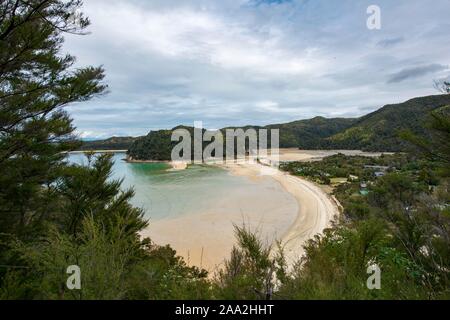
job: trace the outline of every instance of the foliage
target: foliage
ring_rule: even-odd
[[[161,130],[159,131],[153,131],[149,133],[146,137],[139,138],[133,143],[128,152],[129,157],[134,160],[148,160],[161,161],[170,160],[173,147],[177,144],[171,141],[172,131],[168,130]]]
[[[264,246],[256,234],[244,227],[235,227],[237,242],[238,246],[233,248],[230,259],[225,262],[225,266],[218,274],[216,278],[216,298],[233,300],[242,299],[250,300],[271,299],[274,289],[276,276],[284,280],[285,266],[285,262],[281,251],[273,256],[271,246]]]
[[[434,83],[434,87],[439,91],[443,93],[450,94],[450,81],[442,80],[435,80]]]
[[[287,124],[282,146],[316,143],[320,145],[375,149],[403,149],[406,143],[398,143],[397,129],[410,129],[409,139],[421,153],[398,154],[375,159],[337,155],[320,162],[285,164],[284,170],[324,183],[337,178],[347,178],[348,182],[335,187],[334,194],[344,207],[343,214],[333,227],[309,241],[305,247],[306,254],[291,270],[287,268],[282,249],[264,245],[258,236],[245,228],[236,227],[237,244],[225,266],[212,280],[207,272],[187,265],[172,248],[158,246],[149,239],[142,239],[140,232],[148,225],[142,210],[129,204],[134,190],[122,190],[120,181],[111,179],[112,161],[108,155],[88,155],[88,166],[72,166],[64,161],[64,151],[71,151],[78,143],[73,140],[71,120],[63,108],[70,103],[84,101],[104,92],[103,69],[90,67],[74,70],[72,56],[60,54],[63,34],[68,32],[82,34],[89,21],[78,11],[82,1],[41,0],[19,1],[8,0],[0,3],[0,299],[353,299],[449,299],[450,242],[449,177],[449,130],[448,95],[413,99],[403,104],[388,106],[356,121],[316,119]],[[171,155],[171,130],[151,133],[135,142],[129,153],[133,158],[163,160]],[[382,269],[382,290],[369,290],[366,286],[367,268],[375,263]],[[70,264],[81,267],[81,290],[68,290],[66,283]],[[386,166],[385,176],[377,177],[368,165]],[[430,126],[422,125],[428,111],[433,111]],[[361,182],[365,182],[367,194],[360,194]],[[297,140],[300,135],[308,137],[304,142]]]
[[[425,139],[407,130],[403,131],[401,135],[405,140],[411,143],[431,161],[440,165],[441,169],[443,170],[442,174],[449,176],[450,174],[449,168],[450,164],[450,105],[431,112],[431,118],[427,125],[428,130],[430,131],[432,136],[431,139]]]
[[[60,208],[56,221],[47,221],[46,231],[31,241],[14,240],[8,244],[8,250],[11,257],[7,264],[20,266],[20,269],[12,268],[4,275],[0,297],[6,299],[172,299],[177,298],[196,299],[209,297],[209,285],[206,279],[207,273],[195,267],[188,267],[170,247],[158,247],[148,239],[141,239],[139,232],[148,225],[140,209],[134,208],[128,203],[134,192],[120,190],[120,181],[109,180],[112,165],[110,156],[104,155],[90,160],[91,166],[85,167],[69,167],[68,172],[57,185],[56,192]],[[68,290],[66,286],[67,275],[66,270],[69,265],[76,265],[81,268],[82,282],[81,290]]]
[[[105,92],[106,86],[101,82],[104,76],[102,68],[74,68],[75,57],[61,53],[64,33],[83,34],[90,21],[77,11],[83,2],[76,0],[37,0],[23,1],[7,0],[0,3],[0,299],[108,299],[207,298],[210,293],[205,271],[185,264],[171,248],[157,246],[148,239],[141,239],[139,232],[147,225],[142,210],[131,206],[129,201],[133,194],[132,190],[121,191],[121,181],[111,180],[112,161],[109,156],[90,157],[89,166],[84,167],[70,166],[64,161],[65,153],[80,145],[74,138],[72,121],[63,108],[71,103],[85,101]],[[67,266],[80,265],[82,273],[82,290],[70,291],[65,287]]]
[[[450,295],[449,287],[450,253],[450,218],[448,214],[449,200],[448,186],[449,182],[445,161],[439,159],[450,159],[450,154],[444,145],[437,142],[446,131],[440,126],[430,125],[428,130],[432,140],[428,141],[423,157],[419,154],[400,154],[373,159],[339,155],[324,159],[322,162],[285,164],[284,168],[295,174],[301,175],[307,172],[307,178],[316,177],[314,172],[330,172],[331,176],[352,174],[362,176],[369,192],[366,197],[359,194],[361,180],[339,185],[334,190],[334,194],[343,206],[344,212],[336,227],[327,230],[323,236],[318,236],[306,246],[306,255],[291,276],[279,290],[280,298],[313,299],[448,299]],[[368,290],[365,286],[366,268],[375,262],[381,268],[382,290]],[[390,168],[383,177],[378,178],[371,174],[366,174],[364,167],[367,163],[386,166]],[[440,124],[448,120],[448,116],[441,113],[438,120]],[[429,157],[429,150],[433,154],[440,153],[440,158]]]
[[[351,181],[356,178],[356,182],[366,182],[374,179],[375,172],[382,170],[389,172],[393,172],[408,167],[408,168],[415,164],[414,170],[423,169],[429,164],[417,161],[413,157],[402,154],[395,154],[393,155],[385,154],[378,157],[354,156],[346,156],[342,154],[338,154],[325,158],[321,161],[307,162],[290,162],[281,164],[281,169],[289,172],[294,175],[302,176],[318,183],[325,184],[330,184],[334,178],[344,178]]]
[[[14,1],[10,0],[0,3],[1,18],[0,23],[0,231],[16,234],[26,234],[26,230],[35,226],[47,213],[45,207],[50,196],[48,190],[42,190],[41,185],[49,186],[56,180],[61,166],[61,161],[64,156],[61,152],[71,150],[77,145],[72,136],[73,128],[71,120],[63,108],[73,102],[85,101],[102,93],[107,87],[101,82],[104,76],[102,68],[89,67],[76,69],[73,66],[75,58],[61,53],[64,32],[82,33],[90,22],[81,14],[75,14],[80,6],[82,1],[74,0],[66,1],[50,0]]]
[[[82,145],[78,149],[84,151],[93,150],[91,151],[100,150],[102,151],[107,150],[129,150],[132,145],[137,139],[133,137],[112,137],[105,140],[83,141]]]
[[[430,139],[429,134],[424,127],[430,112],[450,104],[450,96],[446,95],[438,95],[434,96],[415,98],[400,104],[387,105],[376,111],[361,118],[349,128],[327,138],[320,144],[320,148],[331,149],[348,149],[370,151],[395,152],[406,151],[408,146],[407,142],[400,138],[398,133],[403,130],[409,130],[415,134],[425,139]]]

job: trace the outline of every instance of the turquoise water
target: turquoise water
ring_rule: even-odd
[[[191,166],[186,170],[176,171],[170,170],[169,165],[164,163],[128,163],[122,160],[127,156],[123,153],[116,153],[113,157],[113,179],[124,179],[122,186],[125,189],[133,187],[135,191],[135,196],[132,200],[132,204],[145,210],[147,218],[155,219],[170,218],[186,214],[202,212],[212,208],[231,192],[235,193],[244,190],[254,189],[257,185],[248,179],[231,175],[228,171],[217,167],[197,165]],[[86,157],[82,154],[69,154],[69,162],[79,164],[87,164]]]

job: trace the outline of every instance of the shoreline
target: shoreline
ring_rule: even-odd
[[[141,236],[147,236],[160,245],[170,244],[187,263],[207,269],[212,274],[223,265],[223,261],[228,258],[236,241],[234,233],[234,225],[243,225],[258,233],[262,240],[276,249],[275,241],[280,241],[289,269],[304,255],[303,245],[310,239],[324,231],[340,213],[340,203],[324,189],[312,182],[269,167],[261,163],[244,161],[218,164],[209,163],[209,165],[220,167],[235,176],[241,176],[262,185],[272,180],[277,190],[285,194],[285,200],[281,199],[266,191],[256,197],[248,194],[234,195],[224,195],[222,201],[205,211],[189,213],[185,216],[150,221],[150,226],[141,232]],[[379,156],[383,153],[366,153],[361,151],[280,149],[280,161],[316,161],[333,154],[342,153],[349,155]],[[122,160],[128,163],[165,163],[171,167],[169,171],[186,170],[189,163],[181,161],[137,160],[127,158]],[[91,151],[78,151],[73,153],[101,152],[114,153],[124,153],[124,150],[93,150]],[[290,203],[289,211],[286,204]],[[261,176],[262,171],[266,174]]]
[[[291,175],[276,169],[274,175],[260,176],[261,170],[269,169],[259,163],[218,165],[233,175],[247,178],[257,183],[271,183],[284,194],[285,200],[273,197],[269,192],[262,201],[258,201],[258,197],[251,198],[249,205],[253,208],[252,212],[228,211],[224,209],[237,204],[231,205],[224,200],[206,212],[195,213],[180,217],[150,221],[150,226],[141,232],[141,235],[149,237],[160,245],[170,244],[188,264],[204,268],[209,271],[211,276],[223,265],[224,260],[229,258],[232,248],[236,243],[233,224],[244,225],[251,230],[257,232],[268,245],[273,245],[276,241],[281,241],[288,267],[292,267],[294,263],[300,259],[304,253],[302,246],[310,239],[330,226],[334,218],[339,215],[339,208],[335,201],[318,186],[313,183]],[[238,203],[248,199],[237,199]],[[270,210],[266,207],[268,203],[272,206]]]
[[[175,170],[176,171],[180,170],[184,170],[188,168],[188,162],[182,161],[172,161],[152,160],[137,160],[126,158],[122,160],[128,163],[135,163],[139,164],[139,163],[143,164],[148,163],[163,163],[168,165],[172,167],[171,170]]]
[[[314,183],[302,178],[291,175],[278,169],[274,169],[273,174],[269,176],[279,183],[285,191],[291,194],[296,200],[298,204],[297,216],[294,222],[280,240],[284,252],[288,269],[304,255],[303,245],[316,235],[322,234],[325,229],[331,227],[333,221],[340,215],[339,202],[328,194]],[[257,177],[264,168],[262,164],[238,164],[229,166],[233,174],[251,177]]]
[[[64,153],[71,154],[75,154],[92,153],[126,153],[129,151],[127,150],[104,150],[98,149],[100,150],[80,150],[64,152]]]

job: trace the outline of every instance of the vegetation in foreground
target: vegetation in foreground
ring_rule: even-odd
[[[307,255],[298,268],[296,276],[280,290],[281,297],[332,299],[450,299],[449,273],[450,255],[449,231],[450,209],[448,163],[450,154],[447,149],[445,161],[409,153],[383,157],[376,159],[338,155],[327,158],[322,162],[285,164],[284,168],[290,172],[324,184],[334,184],[334,194],[343,206],[343,214],[334,227],[326,231],[324,235],[310,241],[307,247]],[[366,290],[364,282],[367,277],[366,268],[375,262],[382,270],[382,290]],[[436,131],[432,141],[437,141],[437,135],[450,139],[450,119],[437,116],[435,121],[447,123],[445,131]],[[441,145],[440,149],[432,149],[440,154],[445,147]],[[335,178],[340,178],[339,183],[332,183]]]
[[[431,137],[425,140],[409,132],[403,135],[423,152],[382,158],[370,164],[388,166],[383,175],[374,176],[373,168],[360,167],[367,159],[338,156],[313,164],[296,163],[287,165],[285,169],[328,183],[325,178],[346,178],[356,180],[336,187],[335,192],[344,206],[344,214],[334,227],[309,242],[306,248],[307,255],[289,272],[280,249],[274,257],[255,234],[241,228],[235,229],[238,242],[224,268],[213,277],[208,278],[205,271],[188,265],[169,247],[162,247],[139,237],[139,231],[147,226],[142,211],[128,204],[134,191],[120,189],[121,181],[111,180],[111,157],[106,155],[90,157],[88,166],[67,165],[61,152],[73,150],[77,145],[72,136],[74,128],[64,108],[69,103],[87,100],[104,92],[103,69],[97,68],[73,69],[74,57],[60,55],[63,32],[81,33],[90,21],[79,14],[73,15],[82,3],[77,0],[31,0],[26,2],[18,1],[1,2],[0,42],[0,299],[446,299],[450,298],[449,287],[450,254],[449,237],[449,202],[450,120],[446,112],[434,113],[428,131]],[[382,269],[382,290],[367,290],[367,267],[376,262]],[[82,269],[82,285],[80,290],[68,290],[66,267],[77,264]]]

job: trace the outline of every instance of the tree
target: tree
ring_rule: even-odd
[[[447,94],[450,94],[450,81],[440,80],[435,80],[434,82],[434,86],[437,90]]]
[[[65,166],[63,152],[71,150],[78,144],[74,138],[72,121],[63,108],[74,102],[85,101],[104,92],[106,87],[102,82],[104,75],[101,67],[74,68],[75,57],[62,54],[63,34],[69,33],[82,35],[90,21],[77,11],[83,3],[79,0],[6,0],[0,2],[0,264],[8,266],[15,263],[15,257],[8,249],[15,239],[32,240],[42,234],[45,224],[55,218],[58,206],[56,184]],[[3,266],[0,270],[0,280],[8,270]]]
[[[132,190],[121,191],[121,181],[110,180],[112,161],[108,154],[89,159],[90,166],[71,166],[58,183],[53,200],[59,204],[57,219],[53,220],[44,234],[31,241],[16,240],[9,243],[9,254],[15,256],[14,264],[21,267],[9,269],[0,285],[0,299],[173,299],[178,298],[189,299],[208,298],[210,293],[207,272],[194,267],[188,267],[172,248],[155,246],[149,239],[141,239],[139,234],[147,225],[142,210],[132,207],[129,202],[133,194]],[[69,290],[66,285],[68,277],[67,266],[77,265],[81,272],[81,290]]]
[[[83,34],[90,21],[77,11],[83,3],[79,0],[7,0],[0,3],[0,232],[23,236],[27,235],[26,229],[34,227],[45,219],[53,190],[51,185],[57,180],[64,156],[62,152],[72,150],[77,144],[73,135],[74,127],[68,114],[64,111],[64,107],[74,102],[85,101],[105,91],[106,87],[102,82],[104,75],[101,67],[74,68],[75,57],[62,54],[63,33]]]
[[[231,299],[271,300],[275,286],[275,280],[277,279],[281,281],[285,279],[286,267],[284,256],[280,245],[275,255],[272,255],[272,250],[271,246],[264,246],[262,242],[255,233],[253,233],[245,227],[239,227],[235,226],[235,234],[238,242],[238,246],[233,248],[229,260],[225,262],[225,267],[218,272],[216,287],[218,298]]]
[[[418,149],[428,159],[437,163],[441,168],[441,174],[448,177],[450,174],[449,168],[450,164],[450,106],[447,106],[431,113],[430,118],[427,124],[427,127],[431,134],[431,139],[427,140],[417,136],[408,131],[402,132],[401,137],[409,142]]]

